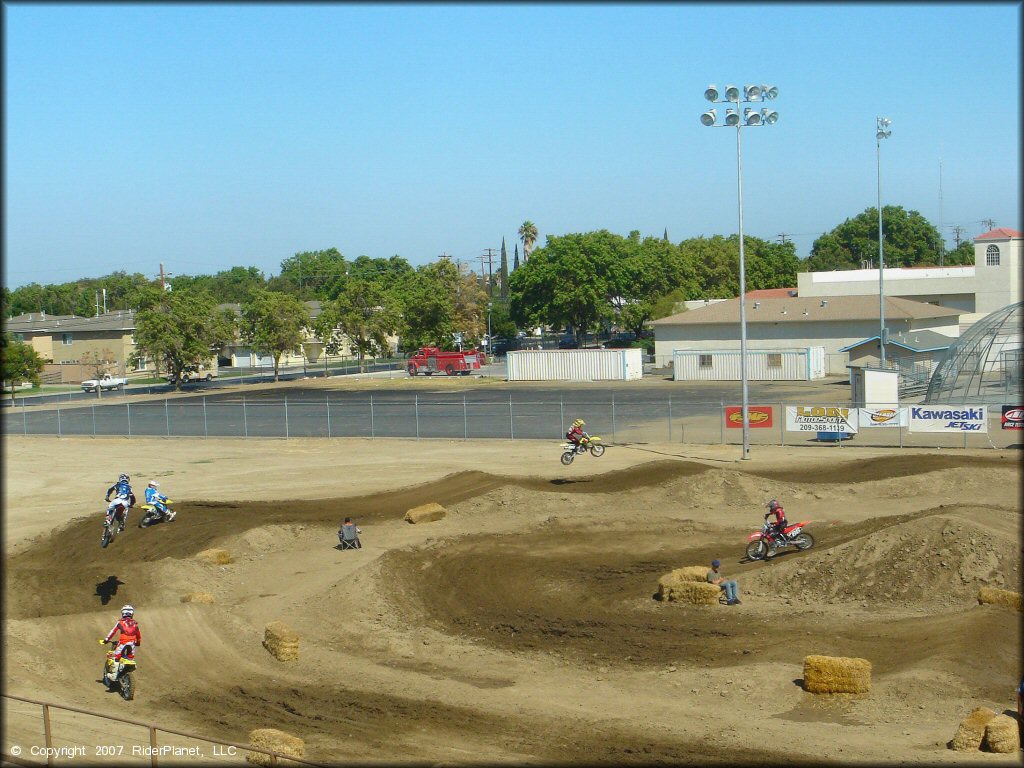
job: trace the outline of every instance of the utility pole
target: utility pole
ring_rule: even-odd
[[[950,227],[953,230],[956,247],[958,250],[960,245],[964,231],[964,227],[958,225],[954,225]]]
[[[785,245],[789,237],[788,233],[783,232],[778,234],[777,237],[779,240],[780,244]]]
[[[980,220],[978,223],[985,224],[988,230],[993,230],[995,223],[995,221],[991,219]]]
[[[164,265],[160,262],[160,270],[161,290],[162,292],[166,291],[166,285],[164,269]]]
[[[484,256],[481,256],[482,268],[483,270],[483,259],[486,255],[487,263],[487,288],[489,296],[493,296],[493,280],[492,276],[493,272],[493,257],[496,250],[492,248],[486,248]]]

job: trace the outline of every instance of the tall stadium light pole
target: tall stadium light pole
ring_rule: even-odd
[[[891,130],[886,130],[892,121],[884,117],[876,117],[876,166],[878,214],[879,264],[879,288],[880,330],[879,338],[880,346],[880,364],[883,369],[886,365],[885,342],[886,342],[884,300],[884,257],[880,170],[880,148],[881,140],[887,138],[891,135]]]
[[[735,127],[737,142],[737,179],[738,201],[739,253],[740,331],[742,400],[741,406],[743,446],[741,459],[750,459],[748,372],[746,323],[745,256],[743,228],[741,132],[742,125],[753,127],[775,124],[778,120],[778,112],[763,107],[760,111],[750,107],[744,108],[741,116],[741,104],[755,104],[778,97],[778,87],[766,85],[745,85],[742,90],[732,85],[727,85],[722,100],[716,85],[709,85],[704,94],[705,98],[712,103],[728,103],[736,106],[727,108],[723,124],[716,124],[717,110],[713,107],[701,115],[701,123],[707,127]]]

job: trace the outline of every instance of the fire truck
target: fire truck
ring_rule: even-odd
[[[481,365],[486,362],[484,353],[476,349],[461,351],[446,351],[434,346],[421,347],[407,359],[407,370],[410,376],[414,376],[421,373],[428,376],[436,372],[444,372],[447,376],[462,375],[469,375],[470,371],[480,369]]]

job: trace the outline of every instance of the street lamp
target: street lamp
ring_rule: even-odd
[[[884,257],[882,211],[880,185],[880,148],[881,140],[887,138],[891,135],[891,130],[887,130],[892,121],[884,117],[876,117],[876,161],[878,212],[879,266],[879,288],[880,330],[879,338],[880,346],[880,363],[882,368],[886,367],[885,345],[887,338],[885,326],[884,299]]]
[[[487,350],[488,356],[492,355],[493,344],[493,340],[491,334],[491,315],[493,303],[489,301],[487,305],[488,311],[488,335]]]
[[[727,85],[722,100],[716,85],[710,85],[703,95],[711,103],[728,103],[736,106],[725,109],[724,125],[716,124],[717,110],[713,108],[701,114],[701,123],[707,127],[735,127],[737,139],[737,158],[740,290],[740,319],[743,450],[741,459],[750,459],[749,410],[746,330],[745,269],[745,256],[743,232],[741,135],[741,128],[744,124],[750,127],[773,125],[778,121],[778,112],[765,107],[759,111],[752,107],[744,107],[741,120],[740,108],[742,104],[758,104],[778,97],[778,88],[770,85],[745,85],[742,90],[733,85]]]

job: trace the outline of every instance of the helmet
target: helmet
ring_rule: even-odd
[[[584,420],[578,418],[573,421],[572,426],[575,427],[580,427],[585,425],[585,424]]]
[[[716,568],[720,566],[720,562],[718,559],[714,559],[711,564],[713,568]]]
[[[158,488],[159,484],[156,480],[152,480],[148,483],[148,487],[154,488]]]
[[[770,511],[775,511],[780,506],[778,502],[774,499],[773,499],[768,502],[767,506]]]
[[[132,605],[128,604],[123,606],[121,610],[121,618],[128,618],[132,617],[134,613],[134,609]]]
[[[122,473],[119,477],[119,482],[130,482],[130,476],[126,473]]]

